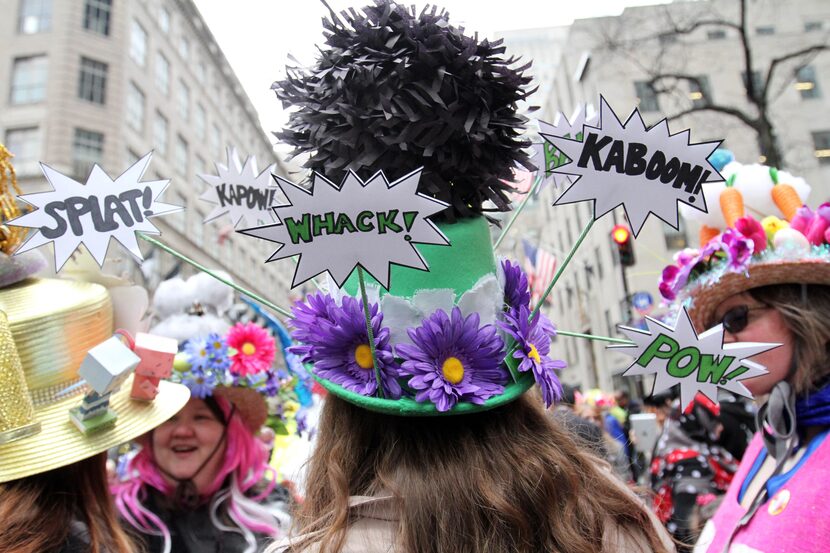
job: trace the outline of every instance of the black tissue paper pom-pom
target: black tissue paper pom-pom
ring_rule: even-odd
[[[510,209],[506,193],[513,189],[500,179],[512,180],[513,168],[519,164],[530,170],[535,169],[524,149],[531,144],[520,135],[528,119],[519,113],[517,104],[535,91],[530,89],[529,63],[520,66],[516,58],[505,58],[502,41],[480,40],[463,34],[464,29],[450,26],[447,11],[427,7],[420,13],[389,0],[375,0],[375,5],[331,14],[323,23],[326,49],[321,49],[316,64],[312,68],[289,67],[286,78],[271,85],[285,108],[294,108],[285,131],[274,133],[280,140],[295,147],[292,156],[305,152],[311,155],[305,167],[321,173],[333,182],[340,182],[349,168],[365,179],[381,169],[391,181],[424,166],[418,191],[451,204],[442,214],[447,221],[482,214],[484,201],[491,200],[498,212]]]

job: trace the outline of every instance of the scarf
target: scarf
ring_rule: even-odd
[[[797,425],[801,428],[805,428],[811,426],[830,426],[830,383],[826,383],[818,390],[802,397],[796,398],[795,406]]]

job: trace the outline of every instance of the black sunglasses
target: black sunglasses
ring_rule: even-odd
[[[734,335],[742,331],[748,326],[749,320],[749,311],[768,309],[770,306],[763,305],[750,307],[746,305],[739,305],[727,311],[723,316],[720,322],[725,330]]]

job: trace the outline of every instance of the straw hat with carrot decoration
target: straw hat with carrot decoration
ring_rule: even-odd
[[[745,165],[732,161],[719,170],[726,180],[721,183],[708,183],[703,190],[711,213],[703,214],[681,209],[683,216],[701,224],[700,249],[687,249],[678,253],[673,264],[664,269],[659,289],[665,299],[686,306],[698,331],[708,328],[717,305],[732,295],[754,288],[775,284],[797,283],[830,285],[830,203],[824,203],[814,211],[805,204],[811,189],[804,180],[772,167],[757,164]]]

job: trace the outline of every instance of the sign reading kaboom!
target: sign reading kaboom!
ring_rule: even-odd
[[[683,202],[703,212],[707,210],[701,186],[705,182],[716,182],[724,180],[707,159],[719,145],[720,141],[691,144],[688,129],[671,136],[666,119],[647,129],[638,110],[634,110],[625,123],[621,123],[605,99],[601,96],[598,126],[584,125],[581,142],[543,133],[543,137],[568,157],[572,162],[553,168],[554,172],[579,177],[558,199],[554,205],[593,200],[596,219],[622,204],[636,237],[650,212],[674,227],[678,229],[678,202]]]
[[[765,374],[766,370],[763,366],[745,359],[779,346],[778,344],[758,343],[723,343],[723,325],[717,326],[698,336],[685,307],[678,317],[675,328],[671,328],[650,317],[646,317],[647,331],[621,326],[617,328],[635,344],[608,347],[634,357],[635,361],[623,375],[626,376],[656,374],[653,393],[658,393],[677,384],[681,387],[681,407],[685,408],[694,398],[700,392],[717,403],[717,388],[722,388],[751,399],[751,394],[741,381]]]
[[[325,271],[329,272],[340,287],[359,264],[387,289],[389,285],[389,265],[394,264],[425,270],[429,269],[414,244],[429,244],[448,245],[448,240],[427,217],[445,209],[447,204],[417,193],[417,185],[422,170],[417,170],[390,184],[381,171],[364,183],[354,172],[349,171],[339,187],[318,174],[314,173],[311,189],[307,190],[279,177],[278,181],[290,204],[272,207],[279,223],[243,230],[239,232],[281,244],[268,261],[300,255],[292,284],[292,288]]]

